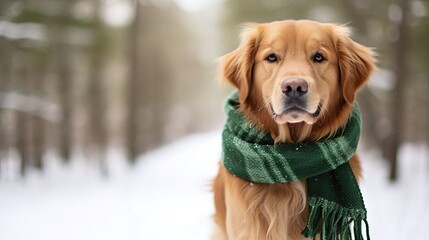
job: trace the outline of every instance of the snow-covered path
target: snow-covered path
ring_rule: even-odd
[[[118,157],[110,156],[115,160],[111,161],[112,175],[107,179],[100,177],[93,168],[83,161],[78,161],[67,167],[59,166],[55,162],[50,164],[44,175],[34,173],[24,180],[16,180],[0,179],[0,239],[5,240],[91,240],[97,239],[144,240],[203,240],[209,238],[212,225],[210,217],[213,211],[210,181],[216,173],[218,160],[220,155],[220,132],[214,132],[193,135],[142,156],[136,168],[128,169]],[[429,165],[426,150],[422,147],[407,145],[401,151],[401,181],[394,185],[388,183],[385,163],[374,153],[361,154],[364,162],[365,178],[362,184],[362,189],[369,214],[372,240],[397,239],[426,239],[429,234]]]

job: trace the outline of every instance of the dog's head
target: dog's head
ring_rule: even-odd
[[[235,50],[225,56],[221,67],[223,79],[231,83],[238,88],[240,101],[243,109],[248,109],[245,114],[250,115],[266,113],[280,128],[285,127],[289,128],[293,125],[303,125],[312,126],[316,125],[321,126],[339,115],[341,111],[350,111],[355,99],[356,92],[367,82],[370,74],[375,68],[373,54],[371,50],[353,41],[350,37],[350,31],[347,27],[304,20],[298,21],[285,21],[262,24],[248,24],[244,29],[240,46]],[[346,117],[342,118],[341,124],[345,124]]]

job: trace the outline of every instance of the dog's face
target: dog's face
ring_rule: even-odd
[[[235,85],[240,90],[240,103],[250,105],[258,105],[252,107],[254,111],[266,111],[278,125],[301,123],[310,125],[331,114],[338,114],[332,111],[346,105],[350,108],[354,101],[356,91],[367,81],[371,72],[375,67],[371,51],[351,40],[348,28],[341,26],[301,20],[302,21],[284,21],[265,24],[249,24],[243,32],[241,46],[225,57],[222,68],[224,79]]]
[[[336,94],[333,98],[338,99],[339,92],[338,69],[338,59],[333,41],[327,30],[319,24],[286,22],[288,23],[276,23],[266,27],[257,52],[255,56],[254,69],[254,86],[261,93],[265,103],[271,108],[274,119],[278,124],[305,122],[312,125],[316,120],[327,100],[331,98],[330,94]]]

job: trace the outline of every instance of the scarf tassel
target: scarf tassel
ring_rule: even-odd
[[[320,233],[320,240],[364,240],[364,237],[362,233],[362,222],[364,222],[366,229],[366,239],[370,240],[368,224],[365,213],[361,211],[353,209],[348,209],[341,206],[336,203],[320,198],[311,198],[309,202],[310,213],[308,222],[306,227],[302,233],[304,236],[316,240],[316,236]]]

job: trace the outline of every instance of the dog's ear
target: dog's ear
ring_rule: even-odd
[[[368,80],[370,75],[376,68],[375,64],[376,60],[374,59],[375,53],[370,49],[353,41],[350,36],[352,31],[348,27],[342,26],[335,26],[334,35],[334,40],[336,37],[336,44],[338,57],[338,61],[341,81],[341,86],[344,99],[348,105],[352,105],[355,99],[356,92],[363,87]]]
[[[227,81],[233,85],[238,89],[239,93],[239,98],[240,102],[245,102],[248,96],[250,91],[253,71],[254,59],[258,47],[259,41],[261,24],[246,24],[242,31],[241,38],[241,42],[238,48],[230,53],[224,56],[222,60],[221,69],[221,76],[223,81]]]

